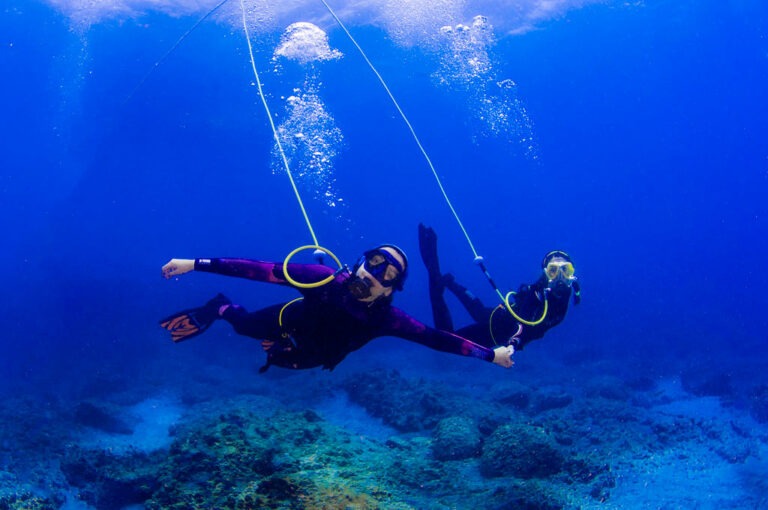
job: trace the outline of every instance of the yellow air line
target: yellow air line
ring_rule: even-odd
[[[540,318],[534,321],[529,321],[524,319],[514,312],[513,308],[514,304],[511,305],[509,301],[510,296],[514,295],[514,292],[511,291],[504,297],[503,302],[508,312],[519,322],[523,324],[531,326],[535,326],[541,323],[546,317],[548,310],[548,302],[546,290],[544,296],[544,304],[542,314]]]
[[[300,301],[304,299],[303,297],[298,297],[286,303],[281,309],[278,318],[279,326],[282,330],[283,324],[283,314],[286,309],[292,304],[296,302]],[[285,333],[282,333],[282,336],[285,337],[290,336]]]
[[[490,315],[489,320],[489,330],[490,336],[495,346],[499,345],[496,340],[493,331],[493,326],[492,324],[493,318],[496,312],[504,306],[500,305],[497,305],[493,310]]]
[[[321,1],[360,53],[367,64],[378,79],[405,123],[427,163],[450,210],[455,218],[467,241],[474,256],[474,261],[481,269],[502,302],[510,313],[517,319],[526,324],[533,325],[523,320],[513,312],[508,300],[509,294],[505,297],[493,280],[489,272],[485,266],[483,257],[478,254],[470,237],[450,199],[434,166],[410,122],[383,78],[341,20],[325,0]],[[543,316],[535,323],[538,324],[543,320]],[[547,309],[545,300],[545,311]]]
[[[275,125],[274,120],[264,95],[262,85],[255,63],[254,54],[247,25],[244,2],[244,0],[240,0],[243,26],[248,46],[251,65],[256,81],[260,98],[267,114],[273,134],[274,139],[276,143],[292,187],[309,230],[315,246],[319,244],[300,195],[296,185],[277,131]]]
[[[510,304],[509,300],[510,296],[514,295],[514,292],[510,291],[503,299],[503,304],[496,306],[491,313],[489,319],[489,330],[491,338],[495,345],[498,345],[493,332],[493,318],[496,312],[505,307],[509,313],[520,323],[531,326],[535,326],[541,323],[546,317],[548,310],[548,301],[545,296],[543,312],[540,318],[534,321],[529,321],[519,316],[513,309],[514,304]]]
[[[341,268],[341,264],[336,256],[329,250],[320,246],[312,226],[294,179],[283,148],[270,110],[264,94],[261,80],[256,67],[253,49],[247,24],[245,9],[244,0],[240,0],[241,11],[244,30],[249,51],[250,62],[255,78],[259,95],[267,115],[273,135],[275,141],[291,185],[314,243],[310,245],[303,246],[291,252],[286,258],[283,263],[283,271],[288,282],[297,287],[304,288],[309,288],[321,286],[331,281],[335,278],[335,273],[324,279],[318,282],[310,283],[302,283],[295,280],[289,275],[287,269],[288,261],[298,252],[307,249],[315,249],[315,253],[322,252],[329,254]]]

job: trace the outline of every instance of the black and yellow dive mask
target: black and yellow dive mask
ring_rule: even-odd
[[[572,263],[568,261],[550,261],[544,268],[544,272],[549,282],[559,280],[569,285],[575,280],[575,269]]]

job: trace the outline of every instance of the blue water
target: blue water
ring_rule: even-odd
[[[488,91],[439,83],[440,57],[430,46],[401,44],[384,26],[349,26],[383,75],[419,135],[479,253],[504,290],[537,278],[542,254],[560,248],[573,255],[582,287],[583,303],[571,309],[564,323],[517,356],[518,367],[507,373],[491,365],[467,368],[485,379],[510,378],[570,352],[580,352],[614,372],[625,369],[670,378],[694,367],[720,367],[746,388],[766,384],[767,363],[768,143],[768,8],[764,1],[704,2],[609,2],[572,9],[536,23],[536,29],[515,35],[499,31],[487,49],[494,66]],[[83,30],[49,5],[20,0],[7,0],[0,11],[0,227],[3,233],[0,268],[5,297],[0,308],[0,388],[4,394],[39,399],[74,399],[96,386],[109,398],[109,383],[165,389],[177,385],[176,374],[206,371],[212,363],[239,377],[228,389],[257,377],[280,379],[280,374],[255,375],[263,356],[257,345],[223,330],[185,346],[171,346],[156,320],[224,291],[253,309],[294,295],[287,291],[198,273],[168,283],[159,277],[160,266],[173,257],[232,256],[276,260],[312,240],[285,173],[275,172],[272,134],[257,92],[241,28],[210,20],[200,25],[149,76],[145,75],[200,15],[174,17],[155,11],[130,19],[104,19]],[[409,253],[412,264],[407,289],[396,304],[426,322],[431,322],[425,273],[418,260],[417,223],[433,225],[440,237],[441,263],[489,304],[495,300],[412,138],[381,87],[343,32],[327,20],[320,24],[344,58],[306,66],[288,63],[279,69],[269,60],[284,27],[254,35],[257,64],[278,123],[286,118],[285,98],[311,80],[344,140],[334,144],[330,188],[344,204],[334,208],[314,192],[311,179],[298,182],[318,240],[350,264],[366,247],[393,241]],[[358,366],[398,367],[439,380],[445,357],[398,341],[376,341],[340,365],[342,374]],[[514,102],[514,129],[493,134],[475,112],[486,99]],[[514,80],[513,94],[499,98],[494,82]],[[469,321],[456,309],[457,323]]]

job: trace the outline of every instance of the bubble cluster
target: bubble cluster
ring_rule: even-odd
[[[314,24],[306,22],[297,22],[288,26],[281,38],[280,43],[274,53],[273,59],[281,57],[296,61],[302,64],[321,61],[338,59],[343,56],[341,52],[335,49],[330,49],[327,34]]]
[[[327,207],[334,208],[343,205],[343,198],[338,195],[335,188],[334,162],[343,141],[343,136],[334,119],[327,111],[323,102],[313,89],[303,91],[296,89],[293,95],[285,99],[287,117],[277,128],[279,138],[293,176],[303,191],[311,191],[315,199],[324,203]],[[279,172],[285,171],[276,143],[273,149],[273,171]]]
[[[493,63],[492,50],[495,40],[493,27],[485,16],[475,16],[470,24],[460,24],[453,26],[444,26],[439,30],[444,44],[439,51],[439,69],[434,73],[434,77],[440,86],[460,93],[466,97],[469,118],[473,131],[473,139],[476,143],[485,138],[503,139],[516,146],[521,147],[529,157],[536,158],[536,151],[533,136],[533,126],[524,104],[518,95],[516,83],[510,79],[498,79]]]
[[[493,43],[493,29],[485,16],[476,16],[470,25],[459,24],[455,26],[445,26],[440,29],[440,33],[444,42],[443,48],[440,52],[440,68],[436,74],[439,82],[448,86],[469,89],[484,83],[492,72],[493,68],[489,54],[489,49]]]
[[[420,46],[431,47],[435,42],[435,32],[442,25],[463,19],[463,13],[465,6],[465,0],[384,0],[373,13],[374,25],[381,25],[395,42],[402,46]]]
[[[501,138],[514,147],[521,150],[528,157],[532,159],[538,159],[538,151],[533,132],[533,124],[524,104],[517,92],[517,87],[512,79],[504,79],[489,86],[485,96],[480,100],[475,113],[477,124],[475,137],[490,138]]]
[[[301,84],[293,88],[292,94],[285,99],[285,119],[277,128],[280,141],[292,174],[303,192],[311,192],[314,198],[329,208],[337,208],[345,203],[335,188],[334,164],[343,142],[343,136],[320,96],[319,64],[325,61],[342,58],[343,54],[329,45],[327,34],[314,24],[306,22],[296,22],[286,28],[272,57],[276,72],[280,73],[282,68],[281,62],[287,60],[295,63],[302,79]],[[273,152],[273,169],[277,172],[285,172],[285,166],[276,143]]]

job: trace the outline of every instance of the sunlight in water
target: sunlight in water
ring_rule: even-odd
[[[471,135],[475,142],[490,139],[506,140],[512,146],[520,148],[531,158],[537,158],[532,123],[512,78],[498,75],[493,49],[498,36],[526,32],[542,21],[597,1],[586,0],[375,0],[364,2],[349,0],[333,0],[328,3],[349,26],[374,26],[383,29],[396,44],[407,47],[418,46],[439,61],[432,75],[441,88],[463,93]],[[253,37],[283,31],[280,43],[274,51],[274,60],[283,59],[312,67],[286,107],[289,116],[280,128],[293,150],[292,156],[304,175],[309,175],[310,169],[328,176],[342,136],[320,97],[320,86],[314,75],[316,63],[341,58],[342,54],[329,46],[325,30],[337,28],[332,18],[320,0],[243,0],[249,30]],[[216,8],[212,18],[225,25],[241,26],[241,2],[214,0],[45,0],[68,16],[76,29],[85,30],[92,25],[106,20],[137,18],[149,12],[160,12],[175,16],[200,16]],[[295,118],[299,111],[324,124],[309,129],[307,121]],[[327,177],[320,186],[326,194],[331,180]],[[338,205],[337,197],[331,193],[325,200]]]
[[[501,33],[520,33],[531,29],[539,22],[559,16],[572,9],[579,8],[602,0],[374,0],[363,2],[356,0],[330,0],[329,4],[349,25],[364,25],[381,27],[400,45],[426,45],[434,41],[439,27],[466,22],[479,13],[488,17]],[[74,26],[82,27],[114,19],[137,18],[149,12],[158,12],[176,16],[200,16],[216,6],[220,0],[43,0],[70,18]],[[272,31],[298,21],[305,21],[327,28],[332,25],[332,20],[320,0],[245,0],[246,9],[253,24],[250,28],[254,33]],[[239,2],[230,0],[220,10],[218,20],[240,28]]]

